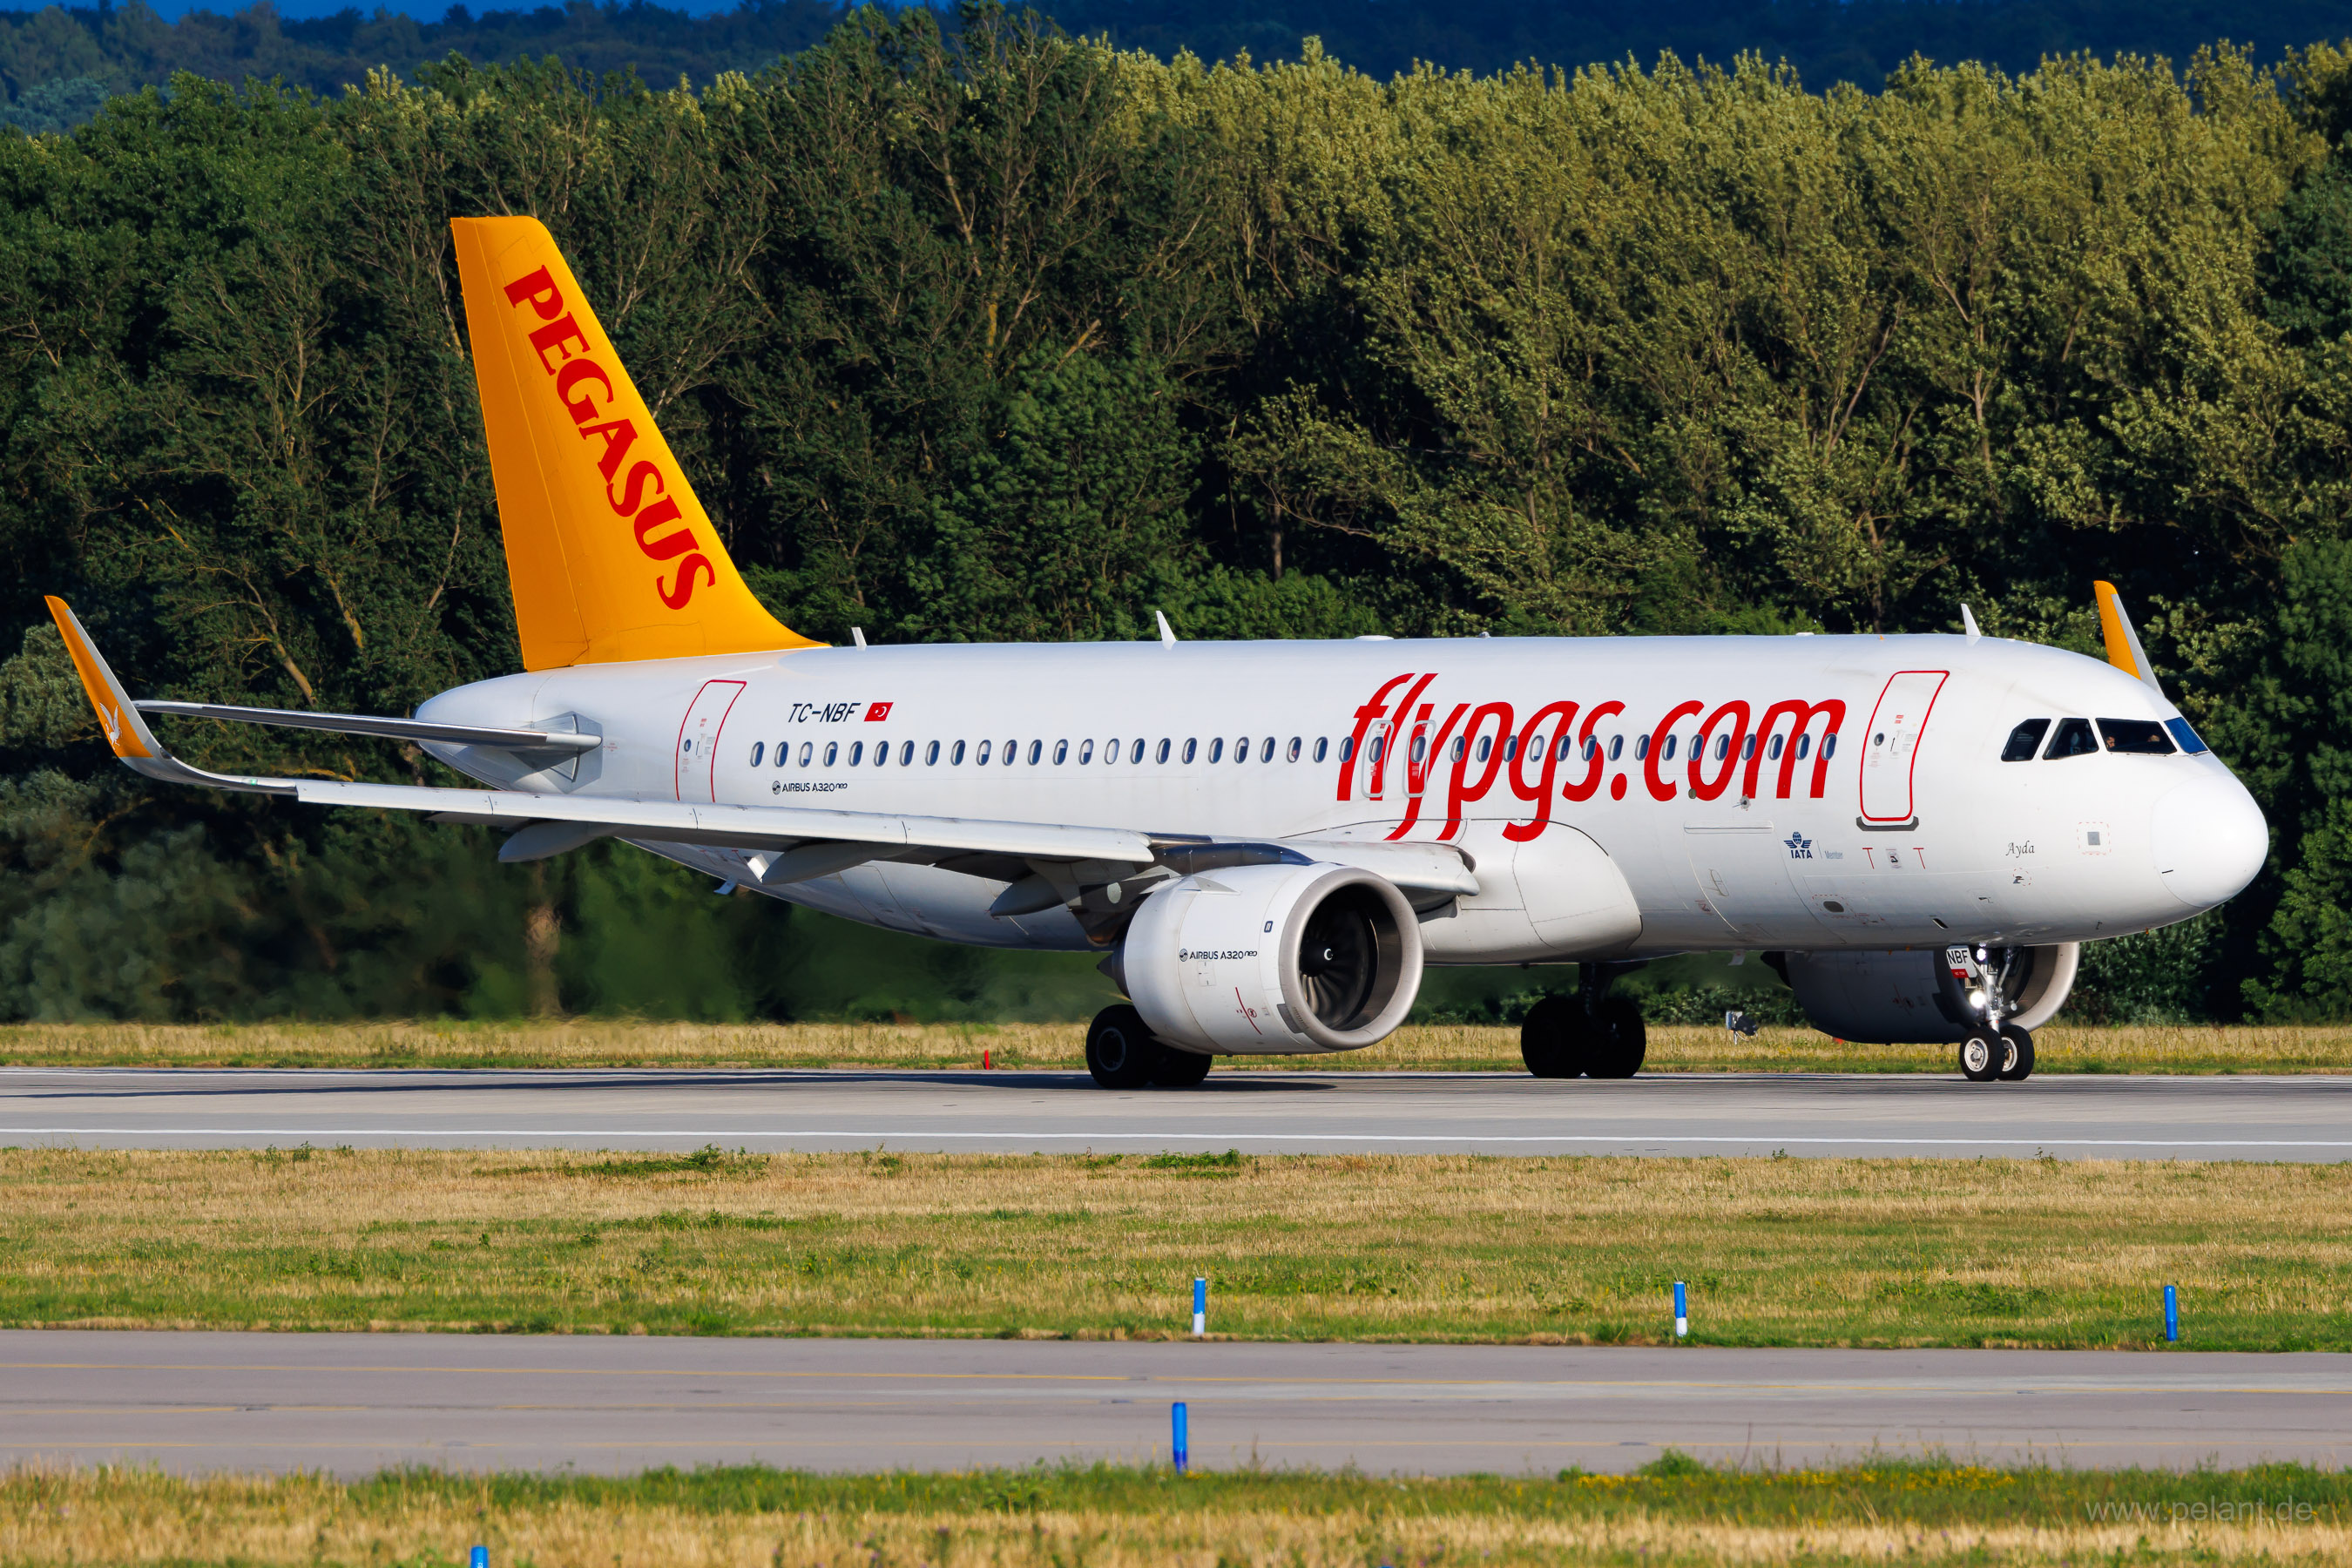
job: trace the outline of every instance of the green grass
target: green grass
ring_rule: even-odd
[[[1222,1336],[1274,1340],[1648,1342],[1666,1334],[1669,1283],[1690,1283],[1696,1340],[1720,1344],[2160,1347],[2159,1287],[2179,1286],[2187,1346],[2206,1349],[2352,1349],[2352,1166],[2102,1162],[1183,1155],[982,1156],[881,1153],[654,1155],[302,1149],[284,1152],[0,1152],[0,1323],[145,1326],[1144,1338],[1186,1329],[1192,1276],[1214,1279],[1213,1328]]]
[[[1385,1479],[1305,1471],[1194,1472],[1098,1465],[945,1474],[825,1476],[751,1468],[656,1471],[625,1479],[398,1471],[345,1484],[317,1477],[174,1479],[143,1471],[0,1475],[0,1560],[12,1563],[147,1562],[260,1564],[354,1561],[453,1566],[478,1541],[499,1564],[579,1563],[915,1565],[1129,1568],[1129,1564],[1412,1564],[1852,1563],[2341,1563],[2352,1540],[2352,1474],[2280,1465],[2227,1472],[2076,1471],[1876,1458],[1829,1470],[1713,1470],[1670,1453],[1639,1476]]]

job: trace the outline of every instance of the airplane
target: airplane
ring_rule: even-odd
[[[1183,642],[1159,613],[1156,640],[1105,644],[828,647],[786,628],[751,595],[548,231],[531,217],[457,218],[453,229],[524,670],[438,693],[404,719],[131,699],[67,605],[47,599],[116,757],[150,779],[504,828],[501,861],[531,861],[611,837],[743,889],[887,929],[982,946],[1093,952],[1127,1000],[1093,1019],[1086,1056],[1094,1081],[1115,1090],[1201,1084],[1216,1056],[1343,1052],[1373,1046],[1404,1022],[1427,964],[1580,964],[1577,988],[1533,1006],[1520,1031],[1524,1064],[1538,1078],[1631,1078],[1646,1052],[1641,1008],[1612,983],[1656,957],[1754,950],[1784,976],[1812,1025],[1846,1041],[1950,1044],[1969,1081],[2022,1080],[2033,1068],[2032,1034],[2066,1002],[2084,942],[2176,923],[2224,902],[2255,876],[2270,847],[2260,807],[2163,692],[2115,589],[2095,585],[2108,661],[1981,634],[1965,605],[1962,634]],[[175,759],[147,721],[169,715],[408,740],[483,788],[215,774]]]

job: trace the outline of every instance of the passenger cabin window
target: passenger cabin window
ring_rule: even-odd
[[[2048,718],[2035,718],[2021,721],[2011,730],[2000,755],[2002,762],[2020,762],[2032,760],[2036,754],[2051,723]]]
[[[1090,764],[1094,755],[1095,744],[1090,739],[1081,742],[1078,763],[1082,766]]]
[[[1671,733],[1665,738],[1662,751],[1662,758],[1666,761],[1672,761],[1676,755],[1678,748],[1678,737]]]
[[[1261,763],[1270,763],[1274,758],[1276,747],[1276,738],[1268,736],[1262,742],[1260,760]],[[1297,752],[1297,742],[1293,741],[1292,760],[1296,761]]]
[[[901,766],[912,765],[915,747],[911,739],[901,742],[899,763]]]
[[[887,765],[890,759],[890,744],[887,741],[876,743],[874,765],[877,767]]]
[[[1212,739],[1208,759],[1211,763],[1215,763],[1222,760],[1223,745],[1223,738]]]
[[[813,742],[803,742],[800,747],[797,764],[804,768],[810,765],[814,751]],[[779,765],[782,765],[780,759]]]
[[[1355,740],[1352,735],[1342,739],[1339,752],[1339,761],[1343,763],[1350,763],[1354,754]],[[1318,740],[1318,762],[1322,760],[1322,742]]]
[[[848,759],[848,765],[854,767],[862,763],[864,749],[864,742],[853,743],[850,749]]]
[[[1002,765],[1011,766],[1016,762],[1019,747],[1018,740],[1009,740],[1004,743],[1002,752]]]
[[[978,746],[975,760],[976,765],[986,765],[990,761],[992,742],[983,740]]]
[[[1170,759],[1171,742],[1168,739],[1164,738],[1159,742],[1156,752],[1156,762],[1164,765]]]
[[[933,766],[938,763],[941,749],[940,742],[932,741],[928,743],[925,752],[925,762],[927,766]]]
[[[761,765],[764,752],[764,745],[761,742],[754,742],[751,750],[749,765],[755,768]]]
[[[964,760],[967,743],[960,740],[953,744],[950,752],[950,765],[961,765]]]
[[[2044,754],[2045,760],[2054,760],[2094,753],[2099,749],[2088,719],[2068,718],[2061,720]]]
[[[1053,755],[1054,765],[1064,765],[1067,760],[1069,748],[1066,740],[1057,740]]]
[[[1299,761],[1302,753],[1303,738],[1294,737],[1289,742],[1286,751],[1286,761],[1295,763]],[[1320,749],[1318,742],[1318,754]]]
[[[836,764],[839,752],[838,742],[828,742],[824,750],[824,763],[828,769]]]
[[[1039,763],[1042,752],[1042,741],[1033,741],[1029,745],[1027,760],[1029,764],[1034,766]]]
[[[1140,764],[1144,758],[1146,748],[1146,742],[1139,738],[1133,743],[1129,761],[1131,764]]]
[[[2103,718],[2097,720],[2097,727],[2107,752],[2137,754],[2169,755],[2175,748],[2163,725],[2152,720]]]
[[[1327,760],[1328,742],[1327,737],[1318,737],[1313,745],[1312,757],[1313,762],[1319,764]]]
[[[1184,764],[1189,765],[1194,761],[1197,752],[1197,740],[1189,738],[1182,746],[1181,760]]]

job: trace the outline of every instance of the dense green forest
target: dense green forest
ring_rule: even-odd
[[[1815,89],[1847,81],[1871,90],[1916,55],[1941,64],[1974,59],[2021,75],[2049,56],[2141,54],[2185,62],[2204,45],[2226,39],[2274,64],[2289,47],[2352,33],[2352,9],[2342,0],[1700,0],[1667,7],[1635,0],[1566,0],[1538,5],[1506,0],[1056,0],[1036,6],[1071,33],[1171,59],[1186,50],[1202,59],[1297,60],[1310,37],[1328,54],[1383,80],[1421,62],[1485,74],[1531,62],[1563,68],[1676,58],[1727,64],[1749,52],[1788,66]],[[85,121],[108,94],[167,84],[176,71],[233,83],[251,75],[326,93],[364,83],[371,69],[389,68],[403,78],[455,53],[480,66],[555,58],[596,75],[630,68],[656,87],[684,79],[706,87],[722,71],[755,72],[819,40],[849,9],[834,0],[740,0],[733,9],[702,16],[635,0],[482,10],[417,4],[353,6],[323,16],[319,0],[190,10],[169,23],[140,0],[0,11],[0,121],[34,131],[67,129]],[[951,5],[939,17],[950,31],[957,23]]]
[[[2168,686],[2273,814],[2273,867],[2218,919],[2099,947],[2082,1016],[2352,1016],[2352,754],[2342,742],[2352,696],[2352,55],[2318,44],[2268,67],[2229,48],[2189,60],[1902,67],[1876,91],[1813,91],[1764,61],[1377,78],[1311,49],[1276,65],[1160,59],[976,7],[947,32],[930,12],[862,12],[760,72],[664,90],[544,65],[445,62],[337,96],[178,77],[169,91],[118,96],[69,136],[0,134],[0,1015],[186,1017],[582,1008],[743,1017],[835,1012],[1034,1013],[1068,1005],[1072,970],[911,943],[884,948],[620,850],[500,868],[482,833],[149,786],[108,762],[37,595],[68,595],[136,690],[174,697],[397,712],[437,689],[513,668],[516,648],[446,226],[455,213],[533,212],[553,227],[749,577],[786,622],[815,636],[946,641],[1144,636],[1158,607],[1191,637],[1952,629],[1964,599],[1990,631],[2093,649],[2092,577],[2124,587]],[[214,768],[431,780],[434,768],[394,744],[184,724],[185,752]]]

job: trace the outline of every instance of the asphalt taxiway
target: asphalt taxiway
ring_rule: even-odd
[[[1372,1473],[1623,1471],[1652,1460],[1668,1445],[1712,1462],[1793,1466],[1895,1452],[1989,1462],[2181,1468],[2291,1459],[2333,1468],[2352,1462],[2352,1355],[971,1342],[49,1331],[0,1332],[0,1463],[150,1463],[172,1471],[322,1469],[354,1476],[394,1465],[624,1473],[656,1466],[752,1462],[822,1470],[942,1469],[1076,1460],[1150,1461],[1166,1458],[1171,1402],[1187,1403],[1193,1465],[1355,1466]]]
[[[707,1144],[772,1152],[870,1148],[954,1152],[1186,1151],[1802,1155],[2335,1161],[2352,1159],[2352,1077],[2044,1076],[2018,1084],[1970,1084],[1955,1076],[1657,1074],[1622,1081],[1540,1080],[1512,1073],[1215,1072],[1197,1089],[1103,1092],[1082,1073],[807,1070],[395,1071],[0,1068],[0,1144],[89,1147],[192,1148],[312,1145],[693,1149]]]

